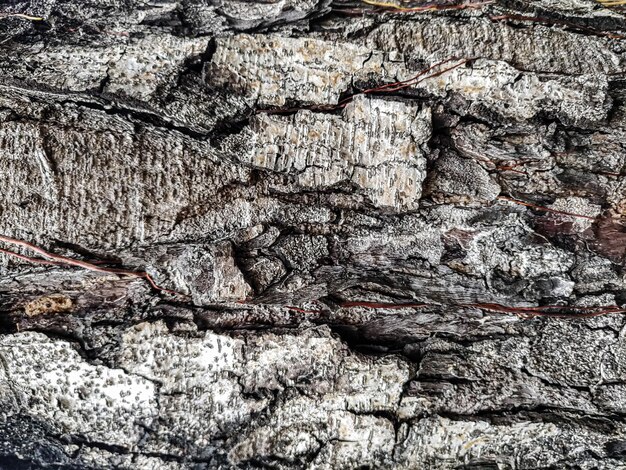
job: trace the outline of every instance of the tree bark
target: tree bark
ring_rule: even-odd
[[[9,1],[2,5],[0,26],[0,469],[392,468],[607,468],[626,468],[626,276],[626,148],[626,19],[619,6],[584,0],[495,1],[478,3],[324,0]]]

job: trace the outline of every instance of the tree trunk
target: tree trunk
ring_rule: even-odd
[[[626,225],[626,48],[626,19],[618,6],[583,0],[496,1],[475,3],[325,0],[83,0],[4,1],[0,23],[0,357],[0,469],[415,468],[626,468]]]

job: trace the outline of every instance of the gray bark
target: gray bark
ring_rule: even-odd
[[[626,148],[626,18],[618,7],[611,9],[590,0],[501,1],[472,8],[408,12],[346,0],[159,0],[154,2],[101,0],[4,1],[0,21],[0,233],[65,257],[97,263],[101,272],[66,264],[46,265],[4,254],[0,260],[0,469],[392,468],[626,468],[626,276]],[[41,256],[26,247],[2,242],[0,248],[31,257]],[[157,285],[180,294],[155,289],[143,275],[114,274],[111,269],[148,273]]]

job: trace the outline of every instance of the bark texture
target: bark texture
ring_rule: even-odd
[[[14,256],[42,257],[30,247],[3,241],[0,263],[0,469],[393,468],[626,469],[626,178],[626,18],[621,10],[588,0],[499,1],[461,8],[444,1],[429,10],[406,10],[424,3],[335,0],[13,0],[3,2],[0,17],[0,233],[65,257],[92,263],[87,270],[58,259],[50,265]]]

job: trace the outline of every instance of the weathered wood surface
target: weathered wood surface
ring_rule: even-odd
[[[145,278],[35,263],[4,254],[0,261],[0,468],[55,468],[68,469],[333,468],[626,468],[626,275],[626,81],[626,16],[591,0],[504,1],[461,8],[404,11],[355,1],[305,0],[11,1],[2,3],[0,26],[0,234],[103,267],[147,272],[158,285],[185,295],[172,295],[151,287]],[[0,248],[33,257],[33,251],[4,242]]]

